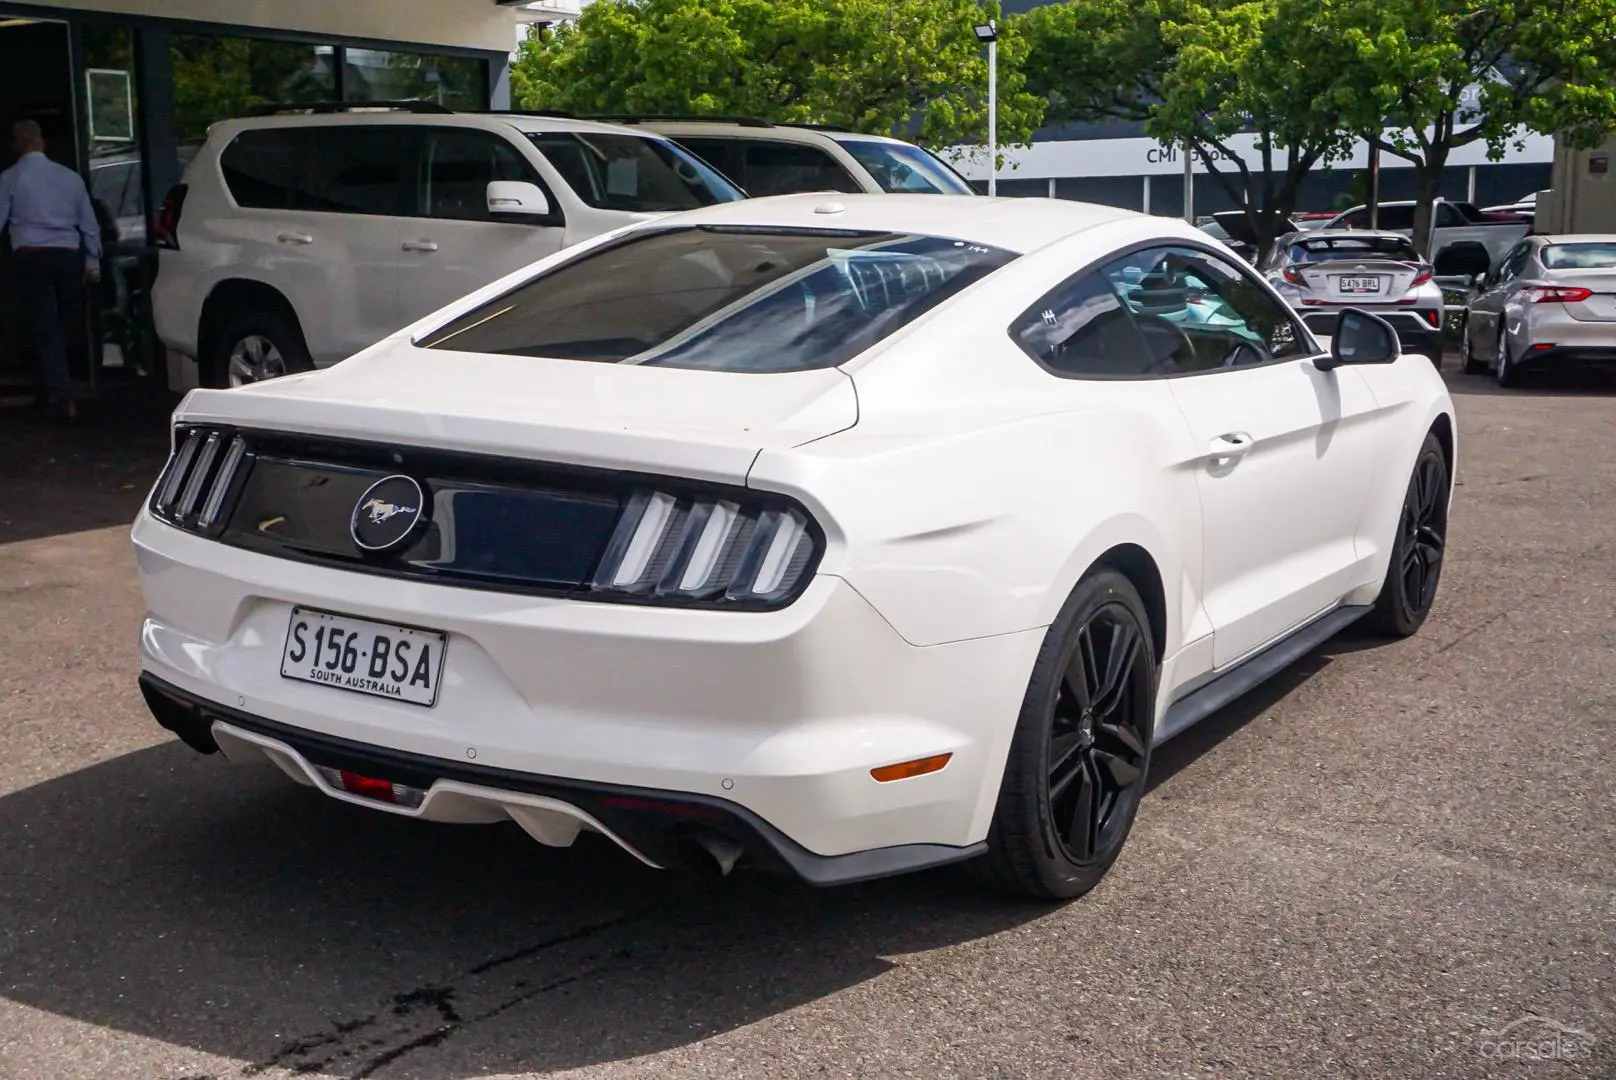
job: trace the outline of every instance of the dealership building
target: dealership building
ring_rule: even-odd
[[[552,21],[577,14],[578,0],[531,4],[481,0],[61,0],[45,3],[0,1],[0,127],[25,117],[41,123],[52,159],[75,166],[87,177],[109,242],[102,294],[86,326],[86,339],[100,338],[99,347],[75,349],[76,380],[89,391],[134,369],[166,368],[165,357],[154,357],[143,303],[157,259],[147,240],[154,211],[213,122],[272,104],[426,98],[454,108],[479,109],[509,105],[508,68],[523,23]],[[7,245],[0,244],[0,398],[36,384],[37,368],[18,306],[14,264]],[[0,170],[12,164],[8,139],[0,139]]]

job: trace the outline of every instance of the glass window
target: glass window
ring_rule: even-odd
[[[744,372],[796,371],[840,365],[1015,257],[1007,251],[938,237],[866,232],[745,227],[690,226],[637,233],[566,262],[458,318],[419,341],[424,348]]]
[[[240,133],[221,153],[220,166],[228,190],[238,205],[245,208],[288,209],[294,206],[294,192],[300,185],[303,160],[290,132],[286,130],[251,130]]]
[[[686,150],[669,141],[626,134],[554,131],[529,133],[530,139],[581,200],[595,208],[637,212],[679,211],[744,198],[743,193],[716,171]]]
[[[1292,264],[1324,262],[1341,259],[1386,258],[1402,261],[1420,261],[1420,256],[1409,239],[1399,235],[1388,236],[1334,237],[1327,236],[1311,237],[1292,244],[1286,254],[1287,261]]]
[[[379,126],[335,126],[248,130],[237,136],[221,155],[221,169],[233,199],[242,207],[378,215],[412,215],[417,213],[414,178],[422,135],[419,128],[401,125]]]
[[[487,107],[487,75],[485,62],[481,59],[420,53],[347,48],[344,55],[344,98],[349,101],[392,101],[415,100],[429,101],[455,109],[481,109]]]
[[[471,130],[455,131],[439,129],[431,134],[423,170],[425,212],[428,216],[464,220],[493,220],[487,206],[487,188],[490,182],[504,180],[538,182],[537,176],[512,144],[490,133]]]
[[[893,143],[870,139],[837,139],[838,143],[849,152],[858,163],[869,172],[884,191],[896,193],[976,194],[969,184],[941,160],[920,147],[904,143]]]
[[[1158,363],[1128,309],[1122,303],[1109,278],[1103,272],[1091,271],[1072,279],[1041,299],[1012,326],[1011,333],[1024,350],[1056,374],[1083,376],[1118,376],[1151,374]]]
[[[747,139],[744,145],[744,183],[749,194],[755,197],[816,191],[859,192],[861,188],[853,178],[825,152],[812,146],[783,142]]]
[[[1306,355],[1305,338],[1289,308],[1252,278],[1218,257],[1191,248],[1159,247],[1127,254],[1102,269],[1135,317],[1155,355],[1159,370],[1186,372],[1245,366]]]
[[[106,240],[140,246],[146,242],[146,210],[137,127],[138,103],[135,92],[132,32],[126,27],[90,24],[83,27],[84,71],[89,151],[89,191]]]
[[[717,138],[688,137],[680,135],[672,139],[742,188],[746,187],[744,176],[741,148],[737,141]]]
[[[242,115],[254,108],[270,104],[305,103],[335,99],[334,47],[198,34],[175,34],[173,41],[175,120],[181,143],[202,144],[209,124]]]
[[[1546,269],[1605,269],[1616,268],[1616,242],[1577,242],[1553,244],[1543,247],[1540,257]]]

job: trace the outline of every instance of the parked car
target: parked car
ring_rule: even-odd
[[[1204,219],[1198,219],[1198,226],[1209,235],[1222,240],[1238,255],[1248,262],[1253,263],[1257,260],[1259,248],[1257,236],[1243,210],[1219,211]],[[1278,223],[1278,230],[1281,235],[1296,231],[1300,228],[1292,219],[1284,219]]]
[[[1488,260],[1495,261],[1531,230],[1532,220],[1516,214],[1483,212],[1467,202],[1438,199],[1434,205],[1431,243],[1425,247],[1432,261],[1445,273],[1443,251],[1456,244],[1473,243],[1484,249]],[[1400,232],[1412,238],[1416,203],[1410,200],[1378,203],[1378,229]],[[1339,214],[1326,225],[1327,229],[1368,229],[1371,222],[1367,206],[1359,205]]]
[[[1532,192],[1522,196],[1513,203],[1484,207],[1482,212],[1492,214],[1511,214],[1522,217],[1531,218],[1535,215],[1539,196],[1546,193],[1546,188],[1545,191]]]
[[[564,846],[589,829],[654,867],[772,868],[823,886],[968,860],[1003,888],[1040,898],[1074,897],[1096,884],[1124,846],[1158,746],[1359,619],[1387,636],[1416,633],[1440,582],[1457,435],[1443,380],[1374,315],[1344,311],[1327,352],[1265,281],[1185,222],[1050,199],[811,194],[719,204],[587,241],[479,290],[328,370],[233,391],[194,390],[175,412],[174,452],[132,529],[147,610],[139,634],[142,690],[158,721],[200,751],[273,764],[326,796],[411,819],[516,822],[541,843]]]
[[[975,190],[952,166],[930,151],[902,140],[809,125],[775,124],[752,118],[613,116],[599,118],[651,130],[672,138],[730,178],[752,197],[819,191],[881,193],[975,195]]]
[[[455,113],[417,103],[405,109],[290,114],[231,120],[216,125],[159,214],[157,240],[163,249],[153,298],[156,328],[168,347],[199,361],[201,385],[222,388],[336,363],[470,290],[568,246],[649,217],[745,197],[733,184],[678,145],[652,132],[552,117]]]
[[[1468,304],[1461,346],[1462,370],[1473,375],[1492,371],[1501,386],[1514,386],[1534,372],[1553,369],[1616,366],[1616,235],[1531,236],[1517,244],[1494,270],[1477,280],[1477,294]]]
[[[1445,301],[1441,288],[1433,281],[1433,266],[1419,255],[1409,238],[1398,232],[1358,230],[1296,232],[1280,239],[1261,268],[1272,285],[1300,314],[1307,327],[1327,336],[1341,309],[1352,306],[1377,314],[1395,328],[1404,351],[1420,353],[1439,366],[1443,349],[1443,316]]]

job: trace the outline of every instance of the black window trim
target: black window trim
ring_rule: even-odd
[[[1158,237],[1111,250],[1064,277],[1008,323],[1005,333],[1020,352],[1028,356],[1047,374],[1064,380],[1102,382],[1141,382],[1192,378],[1273,368],[1285,364],[1315,359],[1326,354],[1302,319],[1265,280],[1240,268],[1230,259],[1212,247],[1195,240],[1172,237]],[[1209,368],[1171,373],[1093,374],[1063,371],[1053,368],[1026,346],[1016,334],[1016,327],[1045,307],[1050,300],[1076,280],[1086,275],[1099,272],[1106,264],[1140,251],[1161,247],[1172,247],[1190,249],[1218,259],[1240,274],[1259,284],[1281,308],[1289,313],[1294,326],[1312,348],[1298,355],[1235,368]]]
[[[422,221],[450,221],[465,224],[515,224],[541,228],[565,228],[566,222],[565,211],[541,169],[524,153],[521,143],[497,131],[474,125],[456,125],[400,123],[385,124],[356,123],[310,125],[288,124],[255,125],[238,130],[214,155],[213,168],[220,187],[233,210],[269,214],[301,214]],[[530,171],[535,184],[545,196],[551,207],[551,213],[543,216],[516,214],[493,214],[487,219],[474,219],[439,217],[422,213],[376,214],[342,211],[244,206],[239,202],[224,173],[224,156],[245,135],[261,132],[295,132],[351,129],[400,129],[423,135],[416,156],[416,195],[420,194],[420,171],[423,167],[428,138],[435,132],[477,132],[500,140],[511,146]],[[422,202],[417,198],[415,204],[418,209]]]

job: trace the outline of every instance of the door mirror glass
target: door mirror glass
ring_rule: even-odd
[[[1400,354],[1400,344],[1395,329],[1382,318],[1357,309],[1348,309],[1340,313],[1335,331],[1331,338],[1331,350],[1326,369],[1346,364],[1376,364],[1394,362]]]
[[[487,186],[487,207],[490,214],[512,214],[542,217],[551,214],[551,206],[543,191],[535,184],[525,181],[492,181]]]

